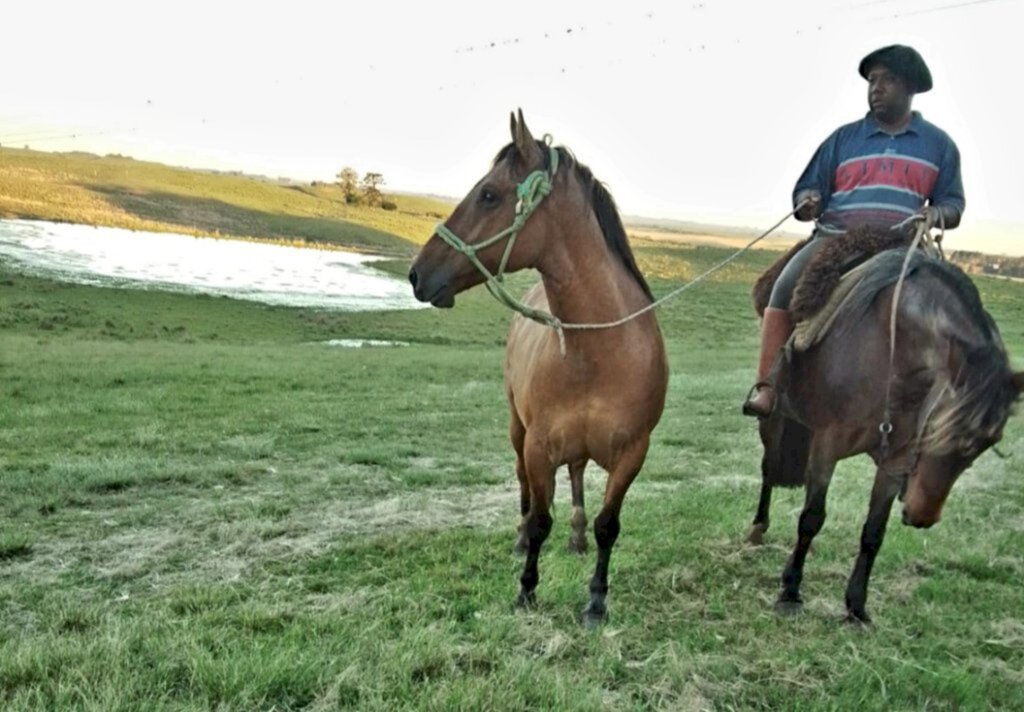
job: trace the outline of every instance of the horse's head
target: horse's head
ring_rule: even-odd
[[[964,417],[963,409],[951,411],[948,424],[959,426],[957,433],[951,437],[944,435],[932,439],[931,446],[924,449],[908,479],[905,493],[902,520],[904,524],[920,528],[929,528],[940,520],[943,506],[956,480],[980,455],[1000,440],[1014,403],[1024,390],[1024,371],[1010,374],[1009,380],[1002,378],[998,393],[989,389],[988,410],[977,411],[975,417]]]
[[[543,214],[529,217],[551,188],[557,168],[557,152],[532,137],[520,111],[518,117],[511,115],[512,142],[499,153],[491,169],[464,197],[448,220],[437,228],[411,265],[409,276],[416,298],[439,307],[453,307],[455,295],[486,280],[482,267],[494,276],[536,266],[541,245]]]

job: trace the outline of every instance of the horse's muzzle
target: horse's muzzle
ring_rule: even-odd
[[[935,517],[919,516],[915,517],[910,514],[906,508],[903,508],[901,520],[903,525],[910,526],[920,529],[926,529],[931,527],[939,521],[940,517],[936,515]]]
[[[454,304],[454,296],[449,288],[448,283],[444,282],[438,285],[434,281],[422,278],[414,265],[410,270],[408,277],[416,299],[421,302],[428,302],[433,306],[440,308],[451,308]]]

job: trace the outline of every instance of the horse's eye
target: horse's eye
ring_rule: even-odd
[[[492,206],[499,202],[499,197],[492,189],[484,187],[481,191],[479,197],[479,201],[485,205]]]

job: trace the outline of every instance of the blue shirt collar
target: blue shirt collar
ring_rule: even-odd
[[[899,132],[891,135],[897,136],[907,133],[911,133],[916,135],[920,135],[923,118],[920,112],[916,111],[911,111],[911,121]],[[869,111],[867,112],[863,121],[863,127],[865,136],[872,136],[876,134],[890,135],[882,129]]]

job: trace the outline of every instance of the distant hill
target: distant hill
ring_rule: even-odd
[[[643,229],[651,229],[688,234],[717,236],[722,237],[743,237],[752,238],[760,234],[770,226],[755,227],[733,226],[724,226],[716,224],[694,222],[674,219],[652,218],[630,215],[622,215],[625,226]],[[805,238],[806,234],[779,230],[771,234],[777,237],[781,237],[795,240]]]
[[[0,218],[23,218],[179,233],[329,245],[408,257],[432,234],[436,222],[450,213],[452,205],[426,197],[391,195],[394,210],[347,204],[339,188],[332,184],[309,184],[285,179],[173,167],[117,155],[101,156],[82,152],[53,153],[3,147],[0,151]]]
[[[422,198],[435,201],[453,207],[457,205],[461,199],[456,197],[430,193],[422,193],[403,191],[396,191],[392,194],[395,195]]]
[[[237,171],[183,168],[143,161],[116,154],[102,156],[81,151],[57,153],[3,147],[0,151],[0,218],[24,218],[192,234],[326,244],[408,256],[433,233],[436,223],[449,215],[459,199],[445,195],[390,191],[395,211],[348,204],[334,183],[300,181]],[[656,230],[676,243],[709,236],[728,238],[753,236],[756,230],[625,215],[624,222],[635,231]]]
[[[431,236],[437,222],[449,216],[458,199],[450,196],[394,191],[387,195],[396,206],[393,210],[347,204],[338,187],[331,183],[311,182],[230,171],[174,167],[115,154],[103,156],[80,151],[57,153],[2,147],[0,151],[0,218],[26,218],[155,231],[329,245],[406,257]],[[740,247],[766,227],[733,227],[689,221],[624,215],[623,220],[634,239]],[[958,251],[949,258],[968,272],[1024,278],[1024,259]],[[779,248],[803,238],[804,234],[780,231],[758,246]]]

